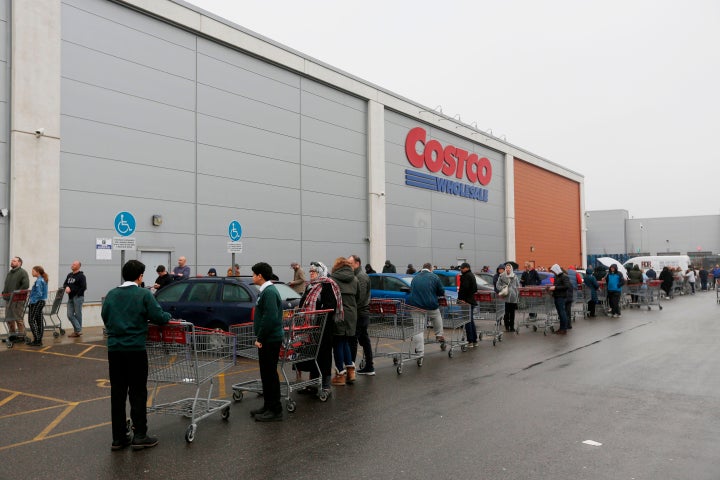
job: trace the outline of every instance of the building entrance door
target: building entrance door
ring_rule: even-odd
[[[165,266],[169,273],[172,271],[172,266],[170,265],[171,253],[170,251],[141,251],[140,260],[145,266],[145,272],[144,279],[146,287],[151,287],[154,283],[157,277],[156,270],[159,264]]]

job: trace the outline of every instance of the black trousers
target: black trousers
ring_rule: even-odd
[[[504,325],[507,330],[514,330],[515,326],[515,312],[517,308],[518,304],[516,303],[505,303]]]
[[[37,302],[29,305],[29,314],[28,319],[33,336],[35,342],[41,342],[42,340],[44,329],[44,325],[42,312],[45,305],[45,300],[41,300]]]
[[[369,313],[359,313],[357,321],[355,338],[350,339],[351,358],[356,365],[357,350],[358,344],[362,347],[365,360],[366,368],[374,368],[372,348],[372,344],[368,334],[369,318]]]
[[[148,362],[146,350],[140,351],[108,351],[109,374],[111,385],[111,412],[113,440],[124,440],[126,433],[126,403],[129,397],[130,407],[130,416],[135,434],[141,437],[147,434],[147,415],[146,411],[147,395]]]
[[[263,388],[264,408],[274,413],[279,413],[283,410],[280,398],[280,383],[277,371],[281,342],[262,342],[262,348],[258,348],[258,359],[261,379]]]

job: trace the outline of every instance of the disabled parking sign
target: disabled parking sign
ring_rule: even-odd
[[[117,214],[114,221],[114,226],[117,233],[121,236],[126,237],[131,235],[134,233],[136,226],[136,221],[133,215],[129,212],[124,211]]]
[[[228,236],[232,242],[236,242],[240,240],[242,233],[242,227],[238,221],[231,221],[228,227]]]

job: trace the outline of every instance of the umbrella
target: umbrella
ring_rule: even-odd
[[[598,262],[609,268],[611,264],[612,265],[616,265],[618,270],[623,276],[626,280],[628,278],[626,269],[621,263],[614,259],[609,257],[601,257],[596,259]]]
[[[512,266],[513,270],[515,270],[519,269],[519,265],[516,262],[512,261],[507,261],[503,263],[505,264],[509,264],[508,263]]]

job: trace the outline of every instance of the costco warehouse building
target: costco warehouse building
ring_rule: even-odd
[[[582,264],[585,257],[583,176],[561,166],[178,0],[44,0],[22,1],[0,0],[2,76],[0,82],[2,98],[0,204],[0,263],[6,271],[11,256],[22,256],[27,269],[42,264],[50,275],[50,287],[62,282],[73,260],[81,259],[89,284],[85,302],[96,302],[119,281],[120,251],[112,251],[112,259],[103,258],[98,239],[117,237],[113,221],[120,211],[134,214],[136,250],[124,253],[153,267],[159,263],[174,265],[178,256],[185,255],[194,275],[215,266],[222,274],[230,263],[228,225],[235,219],[242,225],[243,252],[236,257],[246,274],[255,261],[269,261],[283,280],[291,278],[290,261],[332,260],[355,252],[379,270],[386,258],[400,267],[429,261],[442,267],[468,261],[477,269],[509,259],[541,265]]]

